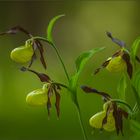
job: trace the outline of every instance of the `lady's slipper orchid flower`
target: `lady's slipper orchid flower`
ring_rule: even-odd
[[[90,118],[89,121],[90,126],[93,126],[91,127],[99,129],[103,130],[101,129],[108,131],[115,131],[115,129],[118,135],[120,131],[123,135],[123,117],[128,118],[128,113],[123,109],[117,106],[116,102],[112,101],[110,95],[104,92],[97,91],[96,89],[91,88],[87,86],[83,86],[81,87],[85,93],[95,93],[102,96],[105,102],[103,106],[103,110],[102,111],[97,113]]]
[[[31,67],[32,64],[36,58],[36,50],[38,50],[40,54],[40,61],[45,69],[46,69],[46,63],[44,57],[44,49],[40,41],[36,39],[36,40],[33,39],[33,35],[23,28],[19,26],[16,26],[12,28],[5,32],[0,33],[0,35],[11,34],[13,35],[18,33],[19,31],[24,33],[25,34],[29,37],[28,41],[27,39],[25,45],[19,47],[12,50],[10,56],[12,60],[18,63],[22,63],[21,64],[29,62],[29,66],[27,67]]]
[[[115,119],[113,115],[113,107],[111,102],[109,101],[107,102],[103,105],[107,107],[103,107],[103,111],[102,111],[98,113],[97,113],[91,117],[89,121],[90,125],[94,128],[103,129],[107,131],[114,131],[115,129]]]
[[[107,36],[110,38],[111,38],[112,41],[121,47],[121,49],[119,50],[105,61],[98,69],[96,69],[94,73],[96,74],[101,70],[99,69],[105,68],[110,72],[122,72],[126,70],[127,68],[127,72],[130,78],[132,78],[132,75],[133,69],[132,65],[130,61],[130,57],[129,52],[125,49],[125,45],[124,42],[121,41],[117,39],[112,37],[111,33],[107,32]]]
[[[26,96],[26,100],[27,104],[31,105],[32,106],[43,106],[47,104],[47,98],[48,88],[48,84],[44,84],[42,88],[41,89],[37,89],[31,92]]]
[[[56,100],[55,105],[57,113],[58,118],[60,114],[60,93],[61,87],[63,87],[68,88],[65,85],[58,83],[52,81],[49,76],[43,73],[40,73],[35,71],[28,68],[22,67],[21,71],[29,71],[37,75],[42,83],[43,82],[44,82],[43,87],[39,89],[37,89],[33,91],[28,94],[27,95],[26,100],[27,104],[31,105],[32,106],[47,106],[48,114],[49,116],[50,114],[50,110],[52,105],[51,100],[52,96],[55,95]]]

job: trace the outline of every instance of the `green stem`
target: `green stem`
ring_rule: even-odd
[[[46,42],[51,45],[51,46],[55,51],[61,63],[65,73],[68,81],[70,82],[69,76],[63,61],[61,57],[57,48],[54,43],[50,42],[45,38],[44,37],[40,37],[36,36],[38,37],[33,37],[30,39],[28,40],[41,40],[45,42]]]
[[[68,90],[70,89],[64,84],[56,82],[52,82],[53,84],[61,86],[67,89]]]
[[[86,134],[86,131],[85,131],[84,124],[82,120],[82,115],[81,114],[80,106],[79,106],[78,100],[77,100],[77,94],[74,94],[75,95],[75,100],[73,100],[77,110],[77,113],[78,113],[79,123],[80,123],[80,126],[82,130],[83,136],[84,136],[84,140],[88,140],[88,138]],[[73,94],[73,93],[72,93]]]
[[[46,42],[52,46],[56,53],[61,63],[64,70],[66,76],[69,83],[70,85],[70,79],[67,71],[63,61],[61,57],[57,48],[54,43],[50,42],[45,38],[41,37],[33,37],[30,39],[28,40],[37,40],[35,39],[40,40],[41,40]],[[84,140],[88,140],[85,130],[84,125],[82,119],[81,113],[79,105],[77,98],[77,93],[75,93],[75,98],[74,103],[77,109],[79,120],[82,131],[84,138]],[[66,87],[70,92],[70,89],[64,85],[64,87]]]
[[[140,110],[140,99],[136,90],[134,86],[131,84],[132,89],[134,93],[135,97],[139,110]]]
[[[58,50],[55,45],[56,44],[51,44],[56,52],[59,59],[61,63],[65,73],[68,81],[70,82],[69,76],[63,61],[60,55]]]
[[[84,139],[84,140],[88,140],[85,130],[84,125],[82,119],[81,113],[80,109],[77,108],[78,115],[81,128],[83,133]]]
[[[85,130],[84,125],[82,119],[81,113],[79,105],[77,98],[77,93],[75,93],[76,98],[75,99],[77,100],[74,100],[74,103],[76,106],[78,114],[80,124],[84,138],[84,140],[88,140]],[[60,55],[59,54],[59,53],[55,45],[53,43],[52,45],[56,52],[59,58],[64,69],[66,75],[69,82],[70,84],[70,80],[65,66]]]
[[[135,106],[137,103],[138,109],[139,111],[140,109],[140,98],[138,94],[134,85],[133,84],[132,78],[131,80],[130,78],[131,87],[133,91],[136,101],[136,104],[135,104],[133,108],[134,111]],[[135,64],[134,63],[134,65],[135,65]],[[134,67],[135,69],[135,66]]]

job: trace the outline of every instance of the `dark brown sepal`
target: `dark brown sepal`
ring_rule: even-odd
[[[40,61],[42,64],[45,70],[47,67],[44,56],[44,49],[40,41],[36,40],[35,42],[36,42],[38,50],[39,50],[40,54]]]
[[[37,75],[39,78],[41,82],[50,82],[51,80],[49,76],[43,73],[40,73],[28,68],[24,67],[23,68],[22,66],[21,71],[28,71],[33,73]]]
[[[113,109],[113,114],[115,121],[115,126],[117,135],[119,135],[120,129],[118,121],[119,122],[118,110],[117,112],[118,109],[116,103],[113,103],[113,107],[114,111]]]
[[[97,68],[94,73],[94,74],[98,74],[96,73],[100,72],[100,70],[104,68],[108,65],[110,60],[107,60],[103,63],[102,63],[101,67]]]
[[[132,77],[133,69],[133,67],[130,61],[130,57],[128,53],[127,52],[123,52],[125,53],[122,55],[123,60],[126,62],[127,68],[127,72],[131,80]]]
[[[122,55],[122,51],[120,50],[119,50],[113,54],[112,57],[112,58],[115,57]]]
[[[113,114],[115,121],[115,125],[117,134],[118,136],[120,131],[122,135],[124,135],[123,132],[123,117],[127,119],[128,117],[128,113],[126,111],[119,107],[117,107],[116,103],[113,103]]]
[[[111,96],[108,94],[104,92],[97,91],[97,90],[87,86],[81,86],[81,89],[86,93],[95,93],[103,97],[108,100],[111,99]]]
[[[103,120],[102,123],[102,129],[103,127],[107,122],[107,118],[110,112],[110,108],[109,110],[110,106],[107,107],[106,115]]]
[[[49,87],[47,95],[48,97],[47,105],[48,117],[50,117],[50,110],[52,105],[51,104],[51,97],[53,93],[53,90]]]
[[[20,26],[17,26],[13,27],[7,31],[5,32],[0,33],[0,35],[13,34],[17,34],[19,31],[24,33],[30,37],[32,37],[32,34],[31,34],[26,30]]]
[[[59,93],[57,87],[55,87],[54,90],[56,100],[55,105],[56,110],[57,114],[58,119],[60,115],[60,100],[61,98]]]

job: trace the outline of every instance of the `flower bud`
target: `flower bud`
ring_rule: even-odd
[[[32,47],[32,43],[25,42],[27,43],[23,46],[16,48],[12,50],[10,56],[12,60],[18,63],[26,63],[31,60],[32,57],[34,52]]]
[[[122,56],[116,56],[118,57],[108,58],[112,60],[109,61],[109,63],[106,67],[107,70],[111,72],[117,72],[124,71],[126,67],[126,63],[123,59]]]
[[[35,90],[31,92],[27,95],[26,100],[27,104],[33,106],[43,106],[47,104],[47,93],[42,89],[38,89],[36,90]]]

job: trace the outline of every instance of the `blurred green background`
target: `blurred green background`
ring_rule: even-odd
[[[34,35],[38,35],[45,36],[47,26],[50,19],[54,16],[65,13],[67,15],[57,22],[53,32],[54,38],[58,48],[60,51],[70,75],[74,74],[75,68],[74,61],[78,55],[79,55],[84,51],[97,47],[107,47],[104,51],[95,55],[86,66],[81,76],[79,83],[79,87],[83,84],[87,84],[99,90],[110,93],[114,98],[118,98],[116,87],[122,73],[115,74],[111,74],[105,70],[101,71],[98,75],[93,76],[93,71],[107,58],[118,49],[118,46],[112,43],[109,38],[106,37],[105,32],[108,31],[112,32],[114,36],[126,42],[128,49],[131,46],[135,38],[140,35],[140,20],[139,15],[140,11],[139,8],[140,2],[135,0],[113,1],[88,1],[47,1],[41,2],[37,1],[13,2],[8,2],[0,1],[0,32],[4,31],[16,25],[19,25],[30,31]],[[10,60],[9,54],[12,49],[24,44],[25,40],[27,39],[25,35],[21,33],[13,36],[9,35],[0,37],[0,140],[61,140],[65,139],[70,140],[83,140],[83,138],[78,119],[76,109],[71,101],[69,93],[65,90],[62,91],[61,95],[61,115],[59,120],[57,120],[55,109],[54,106],[51,111],[51,117],[48,121],[46,107],[38,107],[36,108],[27,106],[25,100],[26,96],[29,92],[42,86],[42,85],[36,76],[30,73],[23,73],[19,71],[20,66]],[[114,140],[126,140],[137,139],[134,134],[130,129],[127,121],[125,121],[124,132],[124,136],[117,136],[115,132],[111,133],[97,130],[92,134],[92,128],[89,126],[88,121],[91,116],[102,109],[102,101],[100,97],[96,95],[87,95],[79,88],[78,93],[78,97],[82,112],[84,124],[89,140],[99,140],[103,139]],[[55,80],[63,83],[67,82],[61,65],[54,51],[48,46],[45,44],[43,45],[47,47],[46,52],[46,57],[48,68],[47,73]],[[134,99],[132,91],[128,87],[127,94],[127,100],[132,106],[134,103]],[[34,69],[44,72],[44,71],[38,60],[33,66]]]

